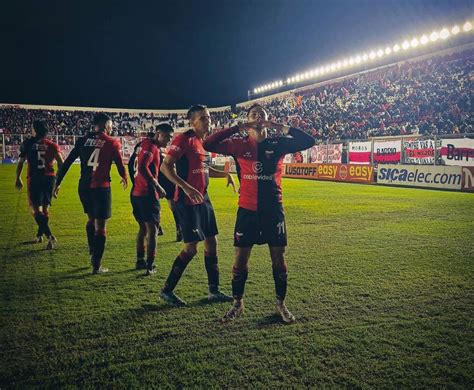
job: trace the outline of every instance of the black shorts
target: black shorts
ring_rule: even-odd
[[[131,195],[131,202],[133,210],[133,214],[135,218],[138,222],[153,222],[157,225],[161,224],[160,223],[160,205],[159,201],[156,197],[152,196],[137,196]]]
[[[239,247],[250,247],[255,244],[259,245],[264,244],[274,247],[283,247],[287,245],[287,236],[285,218],[283,207],[281,204],[270,210],[260,210],[256,212],[239,207],[236,220],[234,232],[234,246]]]
[[[111,188],[95,188],[91,189],[88,184],[82,184],[80,181],[78,190],[80,199],[84,209],[84,213],[91,215],[95,219],[109,219],[111,216]]]
[[[197,205],[187,205],[182,201],[176,203],[176,211],[183,238],[184,243],[199,241],[202,241],[209,237],[212,237],[218,234],[217,224],[213,208],[209,199],[206,195],[205,198],[204,203]]]
[[[48,176],[41,175],[37,176],[33,176],[29,178],[27,184],[28,194],[30,205],[38,207],[44,205],[50,205],[52,200],[53,192],[56,180],[56,176]]]

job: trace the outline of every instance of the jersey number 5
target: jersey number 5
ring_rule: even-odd
[[[37,152],[38,164],[38,169],[44,169],[45,167],[45,161],[44,159],[45,151],[39,151]]]
[[[94,173],[99,165],[99,154],[101,149],[100,148],[96,148],[92,153],[89,158],[87,165],[92,167],[93,169],[93,171]]]

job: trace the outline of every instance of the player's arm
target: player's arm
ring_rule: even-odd
[[[16,180],[15,187],[19,190],[21,190],[23,187],[23,183],[21,177],[21,176],[23,169],[25,159],[22,157],[20,157],[16,168]]]
[[[128,185],[128,176],[125,168],[123,162],[120,150],[120,145],[118,142],[114,144],[115,152],[114,159],[115,165],[116,163],[117,170],[122,179],[121,179],[120,183],[122,184],[124,190],[125,189],[126,189]]]
[[[232,143],[228,142],[228,140],[231,136],[240,132],[240,128],[238,125],[227,129],[217,131],[211,135],[207,136],[203,142],[203,146],[205,150],[216,153],[225,154],[232,154]]]
[[[79,142],[79,140],[71,151],[68,156],[63,162],[59,168],[58,167],[58,172],[55,186],[53,194],[55,198],[56,197],[57,197],[60,187],[62,181],[68,171],[70,167],[79,156],[80,155]]]
[[[298,151],[305,150],[311,147],[315,144],[315,139],[310,135],[302,130],[273,122],[269,121],[265,122],[265,124],[268,127],[274,128],[281,133],[284,137],[282,138],[284,147],[284,153],[294,153]]]
[[[57,163],[58,167],[58,171],[60,170],[62,166],[64,161],[61,153],[59,149],[55,149],[54,156],[55,159]]]
[[[143,150],[141,154],[142,157],[139,159],[138,170],[147,182],[148,184],[153,186],[157,188],[158,192],[164,193],[164,189],[160,186],[158,181],[153,175],[150,169],[150,165],[153,161],[154,157],[152,152],[148,150]]]
[[[215,169],[216,168],[209,167],[209,176],[215,178],[223,178],[223,177],[227,178],[227,182],[226,187],[230,185],[233,189],[234,192],[236,192],[236,188],[235,183],[233,176],[229,173]]]
[[[197,190],[180,177],[178,176],[176,171],[175,166],[177,159],[175,156],[168,154],[163,161],[160,169],[163,174],[173,183],[182,189],[189,198],[194,202],[198,203],[202,203],[204,199],[202,194]]]

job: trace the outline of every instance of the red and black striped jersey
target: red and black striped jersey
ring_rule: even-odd
[[[60,154],[60,150],[58,145],[52,141],[46,138],[31,137],[23,142],[20,147],[20,158],[26,158],[28,164],[27,177],[42,176],[54,176],[55,174],[53,164],[56,155]]]
[[[240,184],[239,207],[254,211],[259,209],[272,208],[278,203],[282,202],[281,180],[283,159],[286,154],[308,149],[314,145],[315,139],[308,134],[296,128],[290,128],[288,136],[267,138],[258,144],[252,137],[244,136],[233,136],[239,132],[239,128],[237,126],[219,131],[208,137],[204,142],[204,148],[209,151],[232,156],[235,161]]]
[[[110,171],[112,162],[115,162],[118,172],[122,178],[126,178],[127,176],[122,159],[120,142],[116,139],[102,132],[91,132],[86,135],[78,139],[74,147],[71,151],[58,174],[57,181],[57,185],[59,185],[70,166],[77,158],[80,158],[81,168],[81,182],[92,188],[106,188],[110,187]]]
[[[176,158],[176,170],[179,177],[180,177],[197,190],[204,196],[207,194],[207,189],[209,181],[209,163],[210,161],[209,154],[204,150],[202,141],[192,129],[188,131],[177,135],[174,139],[167,154]],[[183,190],[179,189],[175,194],[175,201],[185,201],[185,203],[191,205],[198,204],[185,195]]]

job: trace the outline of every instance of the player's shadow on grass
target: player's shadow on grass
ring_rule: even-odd
[[[278,325],[283,325],[283,323],[281,317],[275,313],[276,314],[271,314],[266,316],[258,321],[257,323],[257,327],[259,328],[263,328]]]
[[[19,243],[19,246],[27,246],[35,244],[37,242],[34,240],[30,240],[28,241],[24,241]]]

